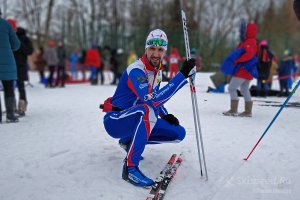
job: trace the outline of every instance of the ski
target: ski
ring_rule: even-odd
[[[175,163],[173,165],[170,170],[167,171],[165,176],[163,180],[160,188],[158,192],[157,197],[154,198],[154,200],[163,200],[166,194],[167,189],[174,177],[175,177],[177,170],[181,164],[182,162],[182,155],[180,154],[177,159]]]
[[[158,177],[156,177],[155,182],[155,183],[152,187],[146,199],[147,200],[152,200],[156,198],[159,190],[161,188],[162,182],[166,174],[171,168],[175,162],[177,158],[177,154],[173,154],[167,163],[161,171]]]

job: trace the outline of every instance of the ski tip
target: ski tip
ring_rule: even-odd
[[[247,158],[243,158],[244,162],[245,161],[249,160]]]

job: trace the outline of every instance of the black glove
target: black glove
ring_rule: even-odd
[[[169,123],[169,124],[177,126],[179,125],[179,120],[172,114],[169,114],[165,115],[161,118],[163,119]]]
[[[185,78],[189,77],[189,74],[191,70],[195,67],[195,60],[194,58],[190,58],[192,59],[186,60],[184,61],[182,67],[180,71],[185,77]]]

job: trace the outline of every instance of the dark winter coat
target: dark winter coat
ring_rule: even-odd
[[[300,22],[300,0],[294,0],[294,10],[297,17]]]
[[[268,46],[261,46],[258,55],[258,70],[259,76],[257,77],[261,80],[267,80],[269,76],[272,63],[272,60],[273,56],[271,52],[270,51]]]
[[[281,61],[279,65],[278,71],[279,79],[281,79],[281,77],[285,78],[289,78],[285,76],[290,76],[292,74],[292,70],[294,66],[295,65],[294,60],[292,56],[284,56]]]
[[[110,63],[111,68],[115,71],[118,71],[119,65],[119,61],[117,53],[117,50],[112,50],[111,54]]]
[[[64,47],[65,46],[58,46],[57,49],[58,65],[60,67],[66,66],[65,65],[66,58],[67,54],[66,56],[66,51]]]
[[[20,48],[16,51],[14,53],[15,60],[17,65],[17,74],[18,80],[28,80],[28,72],[27,61],[27,57],[33,53],[33,48],[32,44],[30,40],[26,35],[26,30],[20,27],[18,27],[17,30],[17,35],[21,43],[21,44]]]
[[[17,50],[20,46],[20,42],[15,32],[10,24],[5,20],[0,17],[0,80],[16,80],[17,78],[17,69],[13,53],[12,51],[13,51]]]

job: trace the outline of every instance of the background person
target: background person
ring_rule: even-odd
[[[0,14],[0,40],[1,38],[0,47],[0,79],[2,82],[4,92],[4,96],[6,111],[6,116],[7,122],[19,122],[18,118],[14,115],[15,96],[14,89],[14,83],[17,79],[17,68],[13,53],[13,51],[18,50],[21,44],[15,32],[16,28],[16,23],[12,20],[14,27],[9,23],[11,22],[4,20],[1,16],[1,11]],[[2,122],[2,111],[1,113],[0,122]],[[0,104],[1,106],[1,101]]]

